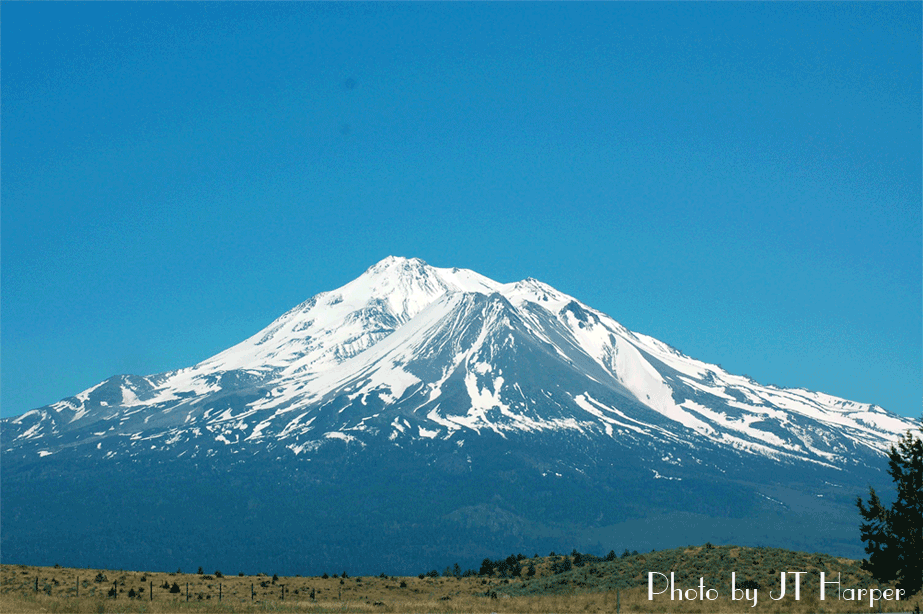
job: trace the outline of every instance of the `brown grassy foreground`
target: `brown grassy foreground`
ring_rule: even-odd
[[[537,573],[533,578],[376,577],[336,578],[300,577],[238,576],[226,576],[11,565],[0,565],[0,611],[4,614],[50,612],[100,613],[249,612],[314,612],[489,613],[640,612],[715,613],[830,613],[879,612],[911,612],[922,596],[896,601],[883,601],[870,608],[867,596],[863,601],[838,600],[835,593],[819,602],[817,591],[818,576],[807,567],[813,560],[817,569],[842,571],[843,586],[878,586],[857,571],[856,562],[820,555],[731,547],[692,547],[631,557],[610,562],[598,561],[555,575],[550,568],[561,556],[522,560],[524,568],[533,563]],[[671,601],[665,594],[648,601],[645,571],[677,572],[677,587],[692,589],[704,575],[706,587],[718,589],[717,601]],[[769,588],[778,591],[778,570],[805,570],[812,574],[804,579],[800,602],[789,596],[779,602],[768,599]],[[742,577],[761,581],[758,603],[730,600],[729,584],[723,583],[722,572],[733,568]],[[180,587],[180,593],[169,592],[174,583]],[[771,583],[770,572],[776,573],[775,585]],[[108,596],[114,587],[118,597]]]

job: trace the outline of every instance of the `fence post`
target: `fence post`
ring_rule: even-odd
[[[80,598],[79,597],[79,576],[77,577],[76,588],[76,597]]]
[[[254,586],[252,582],[251,584],[251,601],[255,600],[254,599]]]
[[[186,586],[186,600],[188,603],[189,599],[189,584],[187,581]]]
[[[154,600],[153,599],[153,584],[151,580],[150,585],[150,601]]]
[[[281,600],[284,600],[285,596],[285,589],[284,584],[281,588]]]
[[[222,597],[222,586],[220,582],[219,584],[219,601],[221,601]]]
[[[618,588],[617,591],[617,601],[616,614],[619,614],[620,612],[620,593]]]
[[[38,590],[38,577],[36,577],[35,580],[35,591],[37,594]]]

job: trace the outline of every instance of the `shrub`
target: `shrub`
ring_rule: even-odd
[[[616,552],[615,554],[614,550],[610,550],[610,552],[606,555],[605,560],[610,562],[615,560],[617,557]]]
[[[400,584],[400,588],[406,588],[407,586],[407,585],[406,581],[401,581]]]
[[[324,579],[328,579],[329,577],[329,575],[325,572],[321,577]]]
[[[569,571],[572,569],[572,562],[569,556],[565,556],[562,561],[552,563],[551,568],[552,573],[561,573]]]
[[[174,582],[172,586],[171,588],[170,586],[170,593],[176,594],[181,592],[180,585],[179,587],[178,583]]]
[[[421,572],[418,576],[418,579],[424,579],[426,576],[426,574],[422,573]]]
[[[197,572],[198,575],[203,575],[204,573],[203,568],[200,566],[199,565]]]
[[[242,571],[238,573],[238,576],[243,578],[244,574]]]
[[[272,577],[272,583],[275,584],[278,580],[279,579],[277,574],[274,573]]]
[[[217,578],[223,578],[223,575],[221,571],[220,570],[216,570],[214,576]]]

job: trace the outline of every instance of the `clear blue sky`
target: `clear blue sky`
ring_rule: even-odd
[[[350,281],[385,255],[417,256],[436,266],[468,267],[503,282],[533,276],[688,354],[765,383],[812,389],[920,416],[923,333],[921,218],[921,3],[593,3],[589,4],[5,3],[2,8],[2,259],[2,416],[9,416],[65,398],[118,373],[151,374],[193,364],[253,334],[299,301]]]

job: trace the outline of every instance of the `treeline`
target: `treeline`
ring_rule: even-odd
[[[540,558],[538,554],[534,555],[531,560],[520,553],[493,560],[487,558],[483,559],[479,570],[469,569],[463,571],[458,563],[448,567],[440,574],[436,569],[417,575],[421,579],[427,577],[436,578],[441,576],[461,578],[472,577],[497,577],[502,578],[531,577],[536,574],[535,562]],[[553,574],[563,573],[570,570],[574,567],[581,567],[591,563],[607,561],[611,562],[619,558],[613,549],[604,557],[583,553],[573,549],[570,555],[559,556],[552,550],[548,556],[551,561],[550,570]],[[630,551],[626,548],[620,557],[625,558],[639,554],[637,550]]]

